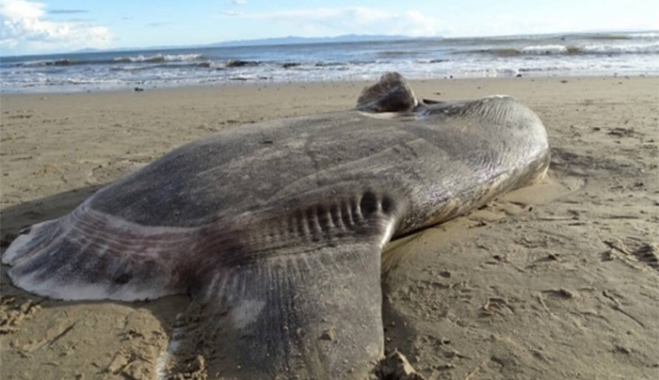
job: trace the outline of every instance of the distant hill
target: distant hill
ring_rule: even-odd
[[[206,46],[219,47],[254,46],[279,45],[307,44],[326,43],[341,43],[358,42],[381,41],[404,40],[414,38],[407,36],[370,35],[358,35],[352,34],[333,37],[301,37],[291,36],[280,38],[254,39],[252,40],[240,40],[221,42],[208,45]]]
[[[198,45],[177,45],[161,46],[139,47],[123,47],[108,49],[101,49],[87,48],[74,51],[69,53],[91,53],[114,52],[139,51],[168,50],[214,47],[264,46],[285,45],[328,43],[338,43],[390,41],[417,39],[420,37],[415,37],[396,35],[397,36],[379,35],[358,35],[352,34],[333,37],[301,37],[293,36],[278,38],[227,41],[210,44]]]

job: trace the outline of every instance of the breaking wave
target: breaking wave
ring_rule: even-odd
[[[150,63],[173,62],[202,61],[206,59],[205,55],[197,54],[174,54],[170,55],[164,54],[158,54],[150,56],[138,55],[139,56],[118,57],[113,59],[113,62],[134,63]]]
[[[19,67],[33,67],[56,66],[96,65],[123,63],[151,63],[174,62],[202,61],[207,58],[200,54],[174,54],[172,55],[160,54],[149,56],[142,55],[122,57],[94,59],[86,59],[82,58],[76,59],[69,59],[69,58],[49,60],[40,60],[21,62],[16,63],[10,66]]]
[[[606,54],[614,54],[618,55],[629,54],[659,54],[659,42],[652,43],[617,45],[596,44],[583,46],[551,44],[545,45],[535,45],[518,48],[509,47],[501,48],[489,48],[473,50],[458,51],[453,54],[486,54],[504,57],[509,57],[523,55],[583,55]]]

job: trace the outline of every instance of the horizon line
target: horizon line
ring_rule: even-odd
[[[572,31],[553,32],[549,33],[513,34],[507,34],[472,36],[452,36],[448,37],[439,35],[433,36],[384,35],[378,34],[345,34],[333,36],[317,36],[309,37],[289,35],[290,36],[247,39],[241,40],[228,40],[202,44],[176,45],[163,45],[134,47],[118,47],[101,49],[95,48],[84,48],[71,51],[60,52],[5,55],[0,54],[0,59],[36,56],[43,56],[77,54],[84,53],[106,53],[122,51],[159,50],[172,50],[190,48],[215,48],[272,46],[303,45],[305,42],[291,43],[277,43],[267,44],[265,42],[270,41],[290,39],[308,40],[337,39],[347,37],[355,37],[355,41],[345,41],[335,42],[331,41],[323,42],[313,42],[310,44],[336,43],[367,42],[357,38],[380,38],[378,42],[382,42],[390,40],[411,40],[434,39],[450,40],[473,39],[484,39],[503,38],[533,36],[545,36],[606,33],[612,34],[619,33],[650,33],[655,32],[659,33],[659,29],[646,29],[628,30],[604,29],[602,30]],[[262,46],[258,42],[264,42]],[[230,44],[232,46],[222,46]]]

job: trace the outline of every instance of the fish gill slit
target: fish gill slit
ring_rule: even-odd
[[[329,216],[332,220],[332,224],[337,228],[342,231],[346,231],[346,227],[343,221],[342,216],[341,208],[340,204],[332,204],[329,211]]]
[[[376,193],[370,190],[366,190],[362,195],[358,203],[358,207],[361,217],[366,220],[370,219],[373,215],[379,211],[381,211],[381,207],[380,203],[379,198]]]
[[[309,207],[305,213],[306,223],[308,227],[309,237],[314,241],[319,240],[322,229],[318,219],[318,213],[316,207]]]
[[[352,204],[352,200],[348,200],[347,202],[342,202],[340,209],[342,210],[341,213],[342,218],[344,226],[346,227],[346,230],[350,230],[354,228],[355,224],[354,219],[352,212],[353,207]]]
[[[327,226],[327,230],[328,232],[336,228],[337,228],[337,224],[335,223],[334,218],[332,214],[333,206],[335,205],[331,205],[328,207],[323,207],[322,210],[323,215],[322,216],[323,218],[326,222]]]
[[[351,218],[353,225],[356,226],[360,224],[364,219],[363,215],[361,211],[360,203],[361,199],[359,198],[354,198],[356,199],[352,200],[350,204]]]
[[[277,235],[276,237],[278,241],[285,240],[287,236],[289,229],[290,220],[286,218],[282,218],[280,223],[277,223],[277,232],[276,230]]]
[[[300,216],[299,221],[299,227],[300,237],[305,238],[303,239],[307,240],[311,237],[311,232],[307,218],[306,213],[303,211]]]
[[[321,233],[326,234],[331,230],[331,221],[328,215],[329,210],[325,206],[321,204],[315,208],[316,214],[316,219],[319,225]]]
[[[298,228],[298,219],[296,215],[292,215],[289,219],[287,225],[287,235],[289,239],[293,239],[298,236],[299,233]]]

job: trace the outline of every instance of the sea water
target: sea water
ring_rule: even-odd
[[[211,84],[307,82],[373,80],[388,71],[397,71],[410,79],[572,76],[659,75],[659,32],[617,32],[469,38],[422,38],[403,40],[230,47],[204,47],[73,53],[53,55],[7,57],[0,58],[0,92],[54,92],[190,86]]]

